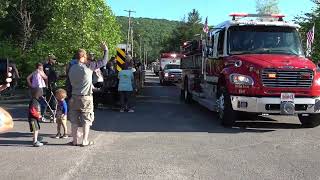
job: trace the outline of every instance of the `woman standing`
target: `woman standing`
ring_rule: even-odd
[[[41,89],[41,96],[42,96],[39,101],[39,102],[41,105],[41,114],[43,118],[44,116],[44,115],[46,107],[46,103],[43,96],[44,88],[46,88],[46,83],[47,77],[45,73],[44,74],[43,65],[42,63],[37,63],[36,68],[36,70],[30,74],[27,78],[27,82],[30,88],[34,89],[37,88]],[[42,120],[43,122],[43,119]]]

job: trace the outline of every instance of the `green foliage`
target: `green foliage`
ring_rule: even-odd
[[[201,24],[201,18],[199,13],[197,10],[193,9],[188,15],[187,21],[183,20],[179,23],[178,27],[174,30],[170,37],[165,43],[165,47],[163,51],[171,52],[176,51],[174,52],[178,52],[180,51],[180,47],[183,43],[183,42],[194,39],[195,35],[201,34],[202,30],[203,24]]]
[[[56,55],[59,62],[65,63],[71,59],[75,51],[80,48],[84,48],[89,51],[95,52],[97,55],[101,55],[100,42],[104,40],[108,44],[110,51],[114,50],[116,45],[120,42],[120,28],[110,7],[106,5],[105,0],[81,0],[77,1],[69,0],[8,0],[4,1],[10,3],[10,6],[3,4],[0,5],[0,20],[0,57],[8,57],[14,60],[23,75],[29,74],[34,68],[34,64],[38,62],[44,62],[48,54],[52,53]],[[35,29],[32,32],[31,37],[26,50],[22,50],[20,43],[23,38],[23,26],[19,18],[19,11],[22,4],[27,12],[31,13],[31,26]]]
[[[320,2],[316,1],[312,1],[315,3],[315,6],[312,12],[308,13],[306,13],[303,15],[298,16],[295,18],[295,22],[299,24],[301,27],[299,30],[300,32],[304,48],[306,49],[306,42],[307,40],[306,35],[309,30],[315,25],[315,36],[314,43],[312,47],[313,50],[311,56],[314,62],[319,62],[320,58],[320,52],[317,50],[320,49],[320,33],[319,29],[320,25]]]
[[[39,47],[47,52],[51,52],[57,55],[64,62],[68,61],[72,57],[74,52],[80,47],[102,56],[99,44],[103,41],[107,42],[110,50],[114,50],[120,40],[119,27],[113,14],[110,7],[106,6],[104,0],[83,0],[79,1],[67,0],[58,0],[55,2],[56,6],[52,20],[49,24],[45,38],[45,40],[40,42]]]
[[[141,54],[142,59],[143,57],[143,53],[144,47],[148,52],[148,61],[153,61],[159,58],[160,52],[164,47],[164,43],[171,35],[174,30],[179,25],[179,21],[172,21],[161,19],[137,18],[132,18],[133,31],[134,43],[134,54],[139,58]],[[128,17],[117,17],[117,21],[121,26],[121,31],[122,43],[127,43],[128,23]],[[141,41],[141,53],[140,55],[140,43]]]
[[[8,14],[7,9],[9,7],[10,3],[8,0],[2,0],[0,4],[0,18],[3,18]]]

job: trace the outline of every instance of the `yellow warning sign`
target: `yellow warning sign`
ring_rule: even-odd
[[[125,51],[119,48],[117,48],[117,54],[116,58],[117,64],[117,70],[119,73],[122,69],[124,64],[125,64],[126,56]]]

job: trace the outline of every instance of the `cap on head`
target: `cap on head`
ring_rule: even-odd
[[[95,53],[91,52],[89,52],[88,60],[89,59],[90,60],[94,60],[95,58]]]
[[[56,60],[56,58],[53,54],[49,54],[48,57],[49,60]]]

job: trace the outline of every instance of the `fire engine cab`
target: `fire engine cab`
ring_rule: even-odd
[[[251,119],[256,118],[260,115],[298,115],[300,121],[304,127],[314,127],[320,124],[320,71],[314,63],[304,55],[298,31],[299,26],[283,20],[284,16],[269,14],[262,15],[239,13],[230,14],[232,20],[221,23],[213,29],[206,35],[184,43],[182,47],[182,52],[185,56],[181,60],[182,77],[181,90],[181,96],[186,103],[195,101],[213,111],[218,112],[219,118],[224,126],[232,126],[235,121],[243,119]]]

